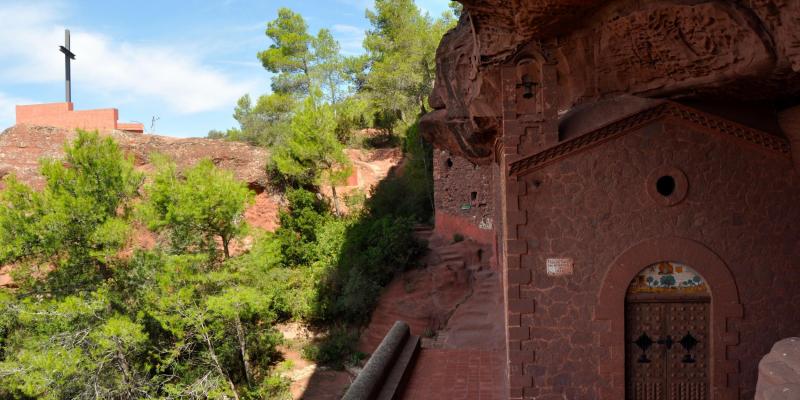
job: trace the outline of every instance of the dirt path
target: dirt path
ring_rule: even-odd
[[[301,354],[302,346],[312,339],[312,334],[297,323],[280,324],[278,328],[283,334],[287,344],[278,347],[284,357],[284,363],[289,366],[281,375],[291,380],[290,392],[293,400],[336,400],[340,399],[352,381],[353,377],[348,371],[339,371],[320,366],[313,362],[303,358]]]

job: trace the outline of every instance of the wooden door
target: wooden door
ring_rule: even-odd
[[[709,304],[707,300],[687,301],[660,301],[652,299],[646,301],[630,301],[626,303],[626,398],[630,400],[709,400],[709,364],[708,360],[709,322]]]

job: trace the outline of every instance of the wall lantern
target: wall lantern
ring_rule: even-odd
[[[524,90],[522,97],[526,99],[530,99],[534,97],[533,88],[537,85],[536,82],[532,81],[527,74],[522,77],[522,82],[516,85],[518,88],[523,86]]]

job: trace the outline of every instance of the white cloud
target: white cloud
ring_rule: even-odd
[[[194,113],[230,107],[242,93],[255,91],[260,82],[236,79],[210,66],[197,56],[193,49],[167,45],[135,44],[75,26],[72,30],[71,47],[77,56],[72,69],[74,85],[80,84],[82,89],[97,95],[146,102],[162,102],[170,109],[179,113]],[[27,83],[57,82],[63,80],[63,56],[56,47],[63,42],[63,23],[59,17],[64,11],[59,4],[47,2],[17,5],[0,5],[0,21],[5,21],[0,33],[0,59],[4,60],[0,68],[0,82]]]
[[[19,104],[30,104],[35,102],[28,99],[10,96],[4,93],[0,92],[0,131],[5,127],[12,126],[15,122],[16,118],[15,111],[16,110],[15,106]]]
[[[362,46],[365,35],[365,30],[356,26],[341,24],[334,24],[331,29],[334,35],[339,42],[341,46],[342,53],[350,55],[360,54],[364,51]]]

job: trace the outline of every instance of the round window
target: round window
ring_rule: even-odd
[[[666,166],[657,169],[651,173],[647,180],[647,191],[653,200],[663,206],[672,206],[678,204],[686,197],[688,190],[688,181],[685,174],[678,168],[670,166]]]

